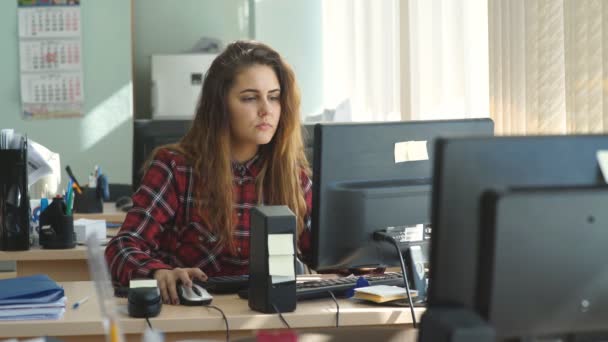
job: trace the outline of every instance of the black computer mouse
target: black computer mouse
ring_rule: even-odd
[[[128,291],[128,310],[129,316],[138,318],[153,317],[157,316],[160,312],[162,307],[162,303],[160,291],[158,287],[140,287],[138,288],[130,288]]]
[[[213,298],[204,288],[199,285],[193,283],[191,287],[187,287],[181,284],[177,284],[177,291],[179,299],[181,305],[191,306],[206,305],[210,304]]]
[[[131,197],[125,196],[124,196],[117,198],[117,199],[115,203],[116,208],[125,212],[129,210],[133,207],[133,203]]]

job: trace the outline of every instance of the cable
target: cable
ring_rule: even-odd
[[[226,341],[229,342],[230,340],[229,328],[229,324],[227,318],[225,314],[219,307],[212,305],[207,305],[208,308],[211,308],[216,310],[220,312],[224,321],[226,330]]]
[[[390,242],[396,249],[399,256],[401,269],[405,287],[408,300],[410,308],[413,325],[414,328],[417,328],[417,323],[413,304],[409,286],[409,281],[407,275],[403,258],[398,242],[390,235],[385,232],[381,231],[375,231],[374,234],[374,239],[378,240]]]
[[[339,322],[340,308],[337,300],[332,291],[328,291],[328,292],[331,296],[336,305],[337,310],[336,317],[336,328],[340,327],[339,326]]]
[[[150,322],[148,317],[145,317],[145,319],[147,323],[149,328],[152,329],[153,329],[152,324],[151,326],[151,322]]]
[[[288,329],[291,329],[290,325],[288,323],[285,319],[282,314],[274,303],[272,305],[276,312],[278,313],[279,317],[284,324]]]

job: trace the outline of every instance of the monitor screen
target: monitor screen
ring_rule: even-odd
[[[316,124],[314,135],[312,238],[312,268],[318,270],[391,266],[400,265],[393,247],[387,243],[373,241],[373,232],[391,227],[402,227],[428,223],[429,217],[431,165],[434,139],[441,136],[493,135],[493,122],[489,119],[462,120],[353,123],[338,123]]]
[[[143,175],[143,169],[145,161],[149,158],[152,151],[159,146],[178,142],[186,133],[190,127],[192,120],[134,120],[132,181],[132,190],[136,191]]]
[[[596,151],[608,149],[608,136],[591,135],[587,136],[554,136],[439,139],[436,144],[434,166],[431,222],[433,229],[431,242],[430,273],[428,305],[462,305],[473,310],[476,304],[479,254],[481,194],[490,189],[499,190],[509,187],[570,186],[582,186],[602,183],[596,157]],[[521,286],[526,286],[526,279],[521,279]],[[512,251],[517,254],[517,247],[512,245]]]

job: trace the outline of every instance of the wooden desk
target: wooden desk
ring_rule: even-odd
[[[16,261],[16,276],[24,276],[43,273],[47,275],[56,281],[67,281],[90,280],[87,259],[86,247],[78,245],[74,249],[56,250],[43,249],[36,247],[26,251],[20,251],[0,252],[0,261]]]
[[[0,338],[17,338],[34,337],[46,335],[58,337],[64,341],[78,341],[82,342],[105,341],[100,313],[92,282],[67,282],[62,284],[68,298],[66,313],[62,319],[55,321],[36,321],[0,322]],[[173,341],[187,339],[225,339],[224,321],[217,311],[207,308],[164,305],[159,316],[150,320],[153,327],[165,332],[165,341]],[[411,329],[411,318],[409,308],[384,307],[362,304],[349,300],[339,300],[340,308],[340,326],[401,327],[405,330]],[[267,329],[281,329],[285,327],[276,314],[261,314],[249,309],[247,301],[240,299],[235,295],[216,295],[212,303],[224,311],[229,321],[231,339],[253,335],[256,330]],[[283,314],[291,327],[303,331],[316,331],[322,328],[335,327],[336,307],[332,300],[319,299],[310,301],[299,302],[295,312]],[[131,318],[121,313],[120,326],[128,341],[140,341],[142,332],[146,326],[146,320]],[[90,295],[90,300],[76,310],[71,309],[72,303]],[[126,299],[117,299],[120,310],[126,312]],[[416,312],[419,319],[425,309],[417,308]]]
[[[108,222],[115,223],[123,223],[127,213],[116,209],[115,203],[111,202],[105,202],[104,205],[103,213],[93,213],[89,214],[79,213],[74,213],[74,219],[84,218],[91,219],[104,219]]]
[[[22,251],[8,252],[0,251],[0,261],[15,261],[16,265],[15,276],[24,276],[42,273],[49,275],[52,279],[59,282],[64,281],[86,281],[90,279],[87,261],[87,255],[85,246],[77,245],[74,249],[56,250],[43,249],[39,247],[34,247],[27,251]],[[112,223],[122,223],[127,213],[117,210],[114,203],[104,203],[104,213],[83,214],[75,213],[74,219],[84,218],[91,219],[102,219]],[[118,228],[107,229],[107,234],[110,236],[116,235]]]

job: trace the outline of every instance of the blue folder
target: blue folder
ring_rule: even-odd
[[[64,297],[64,289],[46,275],[34,275],[32,276],[20,277],[16,278],[0,280],[0,305],[25,304],[41,304],[54,302]]]

